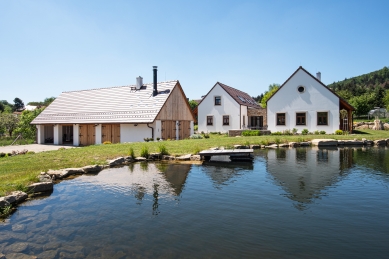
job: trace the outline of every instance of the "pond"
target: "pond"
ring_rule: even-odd
[[[55,185],[55,190],[50,196],[29,201],[21,205],[13,215],[0,225],[0,252],[8,258],[18,258],[23,255],[33,255],[39,258],[350,258],[382,258],[389,255],[389,151],[385,148],[349,148],[335,149],[298,148],[256,151],[253,164],[218,165],[199,165],[152,163],[138,163],[123,167],[107,169],[96,175],[84,175]]]

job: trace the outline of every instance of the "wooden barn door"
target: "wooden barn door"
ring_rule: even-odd
[[[189,138],[190,136],[190,121],[180,121],[179,130],[179,138],[180,140]]]
[[[80,131],[79,138],[80,143],[78,144],[85,146],[90,145],[94,145],[95,143],[95,129],[94,125],[90,124],[81,124],[79,127]]]
[[[161,121],[162,133],[162,139],[166,140],[169,139],[176,139],[176,128],[175,121]]]
[[[103,124],[102,127],[102,142],[109,141],[112,143],[120,143],[120,124]]]

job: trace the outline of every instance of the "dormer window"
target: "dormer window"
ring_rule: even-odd
[[[214,105],[221,105],[221,96],[215,96],[214,99]]]

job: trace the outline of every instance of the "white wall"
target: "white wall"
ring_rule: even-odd
[[[278,131],[297,129],[300,134],[303,129],[307,129],[311,132],[317,130],[322,131],[326,131],[326,133],[334,133],[339,127],[339,98],[327,89],[304,71],[300,69],[267,103],[267,119],[268,129],[273,132]],[[328,112],[328,126],[317,125],[317,112]],[[296,125],[296,112],[306,112],[306,125]],[[276,113],[285,113],[286,126],[280,126],[276,125]],[[296,88],[301,85],[305,87],[305,92],[299,93]]]
[[[161,120],[156,120],[154,124],[150,126],[154,127],[154,139],[159,138],[161,138],[162,134],[161,129]]]
[[[198,107],[198,131],[211,132],[227,132],[231,129],[240,129],[240,106],[222,87],[217,84],[208,94],[202,101]],[[221,106],[214,106],[214,96],[221,96]],[[229,115],[229,126],[223,126],[223,115]],[[207,116],[211,116],[209,115],[213,116],[213,126],[207,126]]]
[[[248,124],[249,124],[248,121],[248,117],[247,115],[248,111],[247,106],[240,105],[242,106],[240,106],[241,114],[241,127],[242,129],[247,128]]]
[[[95,126],[95,144],[102,144],[102,124],[97,124],[99,125]]]
[[[79,128],[79,124],[73,124],[73,145],[75,146],[79,146],[79,133],[80,135]]]
[[[143,142],[145,137],[146,138],[151,138],[152,136],[152,130],[145,124],[138,124],[137,126],[133,126],[136,124],[121,124],[120,127],[120,134],[121,138],[120,141],[121,143],[128,142]],[[150,127],[153,127],[153,124],[149,124]],[[154,132],[155,134],[155,130],[154,128]]]
[[[37,131],[37,144],[44,144],[44,125],[36,125]]]
[[[62,125],[56,124],[54,126],[54,133],[53,144],[58,145],[64,144],[63,143],[62,135],[63,137],[62,130]]]

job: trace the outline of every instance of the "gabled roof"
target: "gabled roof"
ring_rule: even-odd
[[[217,85],[221,86],[238,104],[243,105],[250,107],[257,108],[261,108],[259,105],[251,96],[244,92],[219,82],[218,81],[204,97],[199,104],[203,101],[214,88]]]
[[[85,90],[78,91],[64,92],[57,98],[36,118],[32,122],[32,124],[46,124],[59,123],[63,124],[70,123],[152,123],[175,87],[178,83],[177,79],[176,81],[161,82],[157,84],[159,94],[153,97],[153,84],[144,84],[140,90],[136,90],[136,85]]]
[[[304,71],[306,73],[329,91],[333,94],[338,97],[341,105],[351,110],[355,110],[356,109],[345,100],[334,92],[319,80],[314,76],[306,70],[301,66],[299,66],[299,68],[283,83],[279,88],[266,102],[266,103],[282,88],[296,73],[300,70]]]

